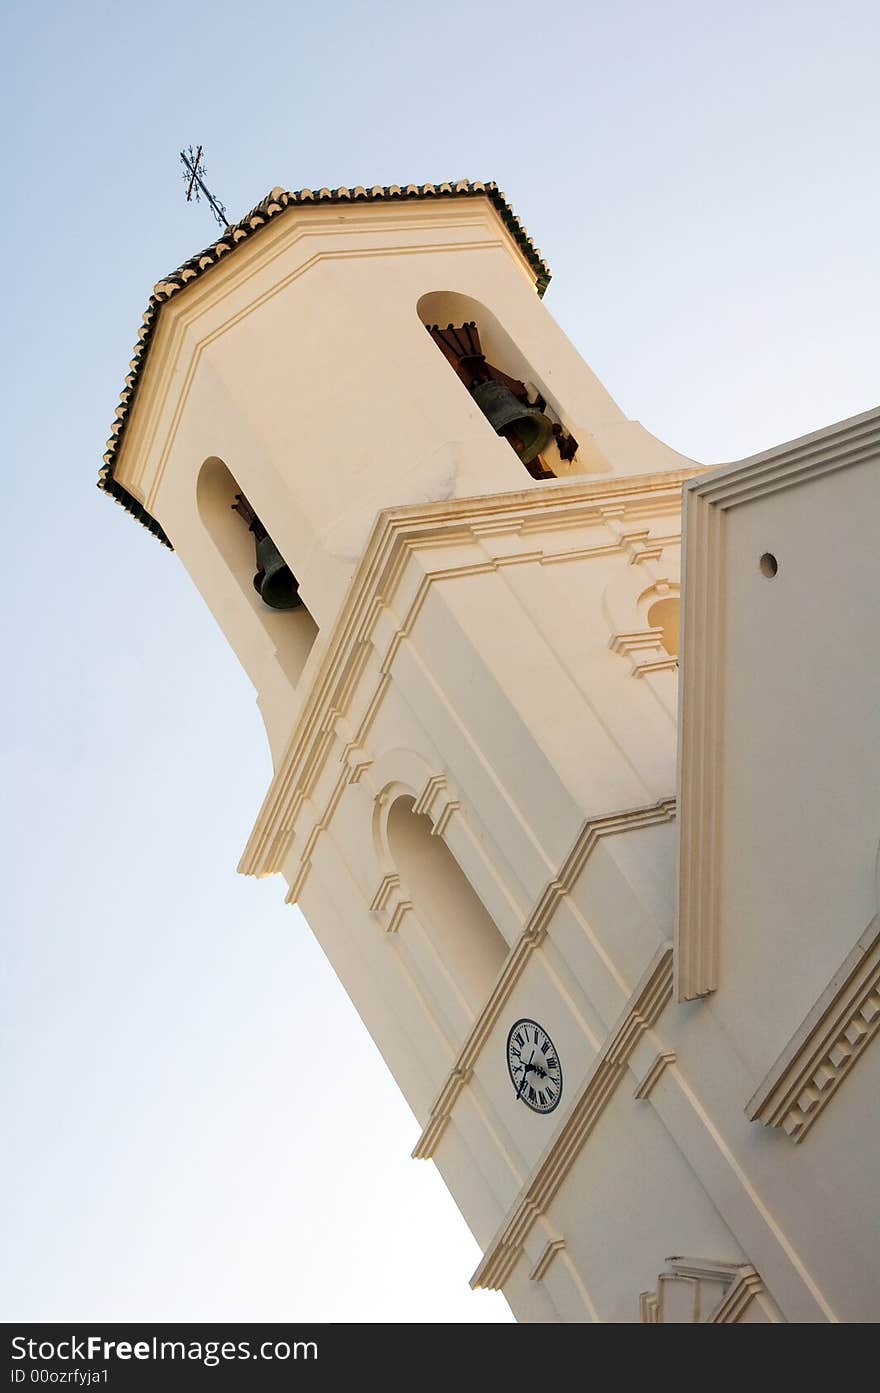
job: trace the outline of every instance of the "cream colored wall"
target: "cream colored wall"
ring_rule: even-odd
[[[880,578],[872,522],[880,495],[880,430],[874,412],[864,417],[721,474],[691,498],[688,595],[711,594],[711,609],[686,636],[686,652],[707,651],[707,667],[687,672],[682,808],[681,952],[689,955],[697,930],[716,939],[714,990],[689,1006],[695,1040],[703,1043],[693,1065],[696,1084],[724,1104],[725,1135],[774,1225],[787,1236],[836,1319],[876,1321],[880,1268],[875,1241],[877,1215],[875,1172],[880,1060],[870,1042],[880,1016],[877,855],[880,832],[880,647],[874,610]],[[713,885],[713,898],[698,919],[691,885]],[[775,578],[761,573],[761,557],[771,551],[779,563]],[[701,841],[697,829],[709,826],[716,832]]]
[[[878,910],[876,868],[880,831],[880,638],[877,621],[880,569],[875,526],[880,490],[880,464],[868,461],[844,471],[821,476],[733,511],[728,527],[725,573],[724,748],[725,774],[721,815],[725,830],[720,895],[720,982],[713,1006],[758,1082]],[[758,562],[765,552],[776,553],[780,567],[774,579],[763,577]]]
[[[870,730],[877,696],[853,679],[855,643],[871,632],[869,585],[863,584],[875,485],[853,472],[848,492],[787,493],[741,510],[725,547],[701,540],[692,547],[688,706],[709,750],[683,762],[685,821],[676,913],[678,668],[668,610],[679,596],[681,485],[698,470],[624,417],[538,301],[526,263],[487,200],[291,209],[165,306],[117,465],[117,476],[161,522],[258,690],[276,771],[240,868],[257,875],[282,873],[423,1128],[413,1154],[436,1163],[485,1254],[473,1284],[502,1288],[520,1320],[867,1320],[877,1286],[867,1174],[830,1126],[811,1133],[809,1151],[747,1113],[749,1098],[873,909],[866,859],[876,769],[852,739]],[[483,419],[419,319],[483,304],[487,347],[536,386],[580,444],[577,475],[535,482]],[[248,496],[296,574],[317,635],[298,616],[268,615],[254,595],[246,546],[224,529],[226,470]],[[547,1027],[564,1063],[564,1096],[554,1112],[540,1117],[516,1100],[504,1062],[507,1031],[523,1015]],[[710,627],[696,623],[723,592],[728,643],[714,677],[726,728],[703,720]],[[831,1235],[816,1221],[824,1179],[835,1166],[854,1202],[838,1206]],[[772,592],[749,568],[766,533],[780,537],[783,568]],[[704,982],[698,940],[717,909],[722,948],[718,981]],[[836,1111],[840,1124],[860,1126],[870,1070],[863,1067]],[[445,903],[482,938],[478,953],[445,935]],[[424,824],[406,832],[402,799],[445,846],[425,872]],[[703,854],[707,840],[719,852],[723,891],[716,905]],[[785,587],[810,566],[809,605]],[[720,803],[703,819],[700,800],[714,779]],[[785,740],[784,785],[768,780]],[[840,587],[860,595],[841,623]],[[728,565],[728,588],[699,570]],[[843,559],[822,537],[850,536]]]
[[[640,498],[605,520],[596,505],[577,518],[525,519],[499,537],[476,526],[449,528],[440,507],[396,580],[372,626],[369,653],[291,833],[284,874],[428,1135],[461,1078],[437,1138],[421,1149],[433,1157],[482,1247],[487,1249],[575,1107],[598,1055],[644,972],[672,933],[675,845],[668,811],[660,811],[596,841],[535,938],[536,916],[591,821],[617,809],[655,809],[674,789],[675,669],[649,628],[632,652],[612,652],[615,619],[632,636],[640,620],[640,597],[660,583],[677,584],[676,486],[658,486],[654,517]],[[576,1234],[541,1280],[529,1280],[545,1231],[529,1236],[523,1257],[501,1284],[520,1319],[638,1319],[640,1283],[656,1279],[677,1232],[700,1251],[718,1253],[739,1261],[740,1249],[704,1193],[697,1190],[684,1228],[668,1209],[668,1244],[656,1251],[637,1240],[661,1189],[684,1196],[694,1190],[690,1167],[645,1104],[628,1144],[651,1153],[652,1166],[629,1205],[629,1236],[613,1262]],[[404,793],[423,804],[512,949],[489,1008],[471,1025],[427,954],[418,891],[403,877],[382,896],[382,884],[399,872],[383,829],[385,812]],[[506,1071],[505,1044],[510,1023],[524,1014],[548,1024],[565,1067],[564,1099],[551,1117],[539,1117],[516,1102]],[[584,1171],[579,1161],[565,1180],[546,1222],[565,1228],[584,1202]],[[633,536],[662,539],[646,563],[632,557]],[[646,651],[665,667],[641,673]],[[626,724],[640,736],[621,746]],[[583,1286],[593,1306],[577,1306]],[[476,579],[473,602],[459,604]]]

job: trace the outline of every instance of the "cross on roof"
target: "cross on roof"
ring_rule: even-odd
[[[187,201],[199,201],[203,194],[221,228],[225,229],[228,224],[228,219],[225,208],[211,193],[203,180],[207,172],[202,159],[203,146],[199,145],[194,153],[191,144],[186,150],[180,152],[180,159],[184,167],[183,179],[187,181]]]

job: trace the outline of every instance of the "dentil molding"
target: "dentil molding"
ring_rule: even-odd
[[[796,1144],[802,1141],[880,1028],[880,914],[876,915],[745,1108],[748,1118],[783,1130]]]

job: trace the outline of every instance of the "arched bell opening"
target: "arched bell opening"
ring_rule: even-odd
[[[433,944],[435,950],[474,1017],[482,1009],[508,954],[508,945],[467,878],[441,837],[434,835],[429,817],[414,812],[414,798],[402,795],[392,805],[387,818],[387,835],[389,850],[415,914]]]
[[[417,311],[430,335],[496,433],[504,437],[533,478],[548,479],[582,471],[576,460],[578,442],[566,431],[556,408],[547,398],[532,369],[492,314],[472,298],[449,292],[437,292],[420,297]]]
[[[197,507],[206,529],[263,629],[272,640],[280,665],[292,684],[298,681],[318,632],[317,625],[302,599],[295,575],[225,463],[217,457],[211,457],[202,464],[197,483]]]

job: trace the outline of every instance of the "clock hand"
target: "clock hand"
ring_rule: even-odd
[[[521,1095],[525,1084],[528,1072],[534,1068],[532,1062],[535,1052],[533,1048],[529,1063],[524,1066],[524,1070],[523,1077],[518,1088],[515,1101],[519,1101]]]

